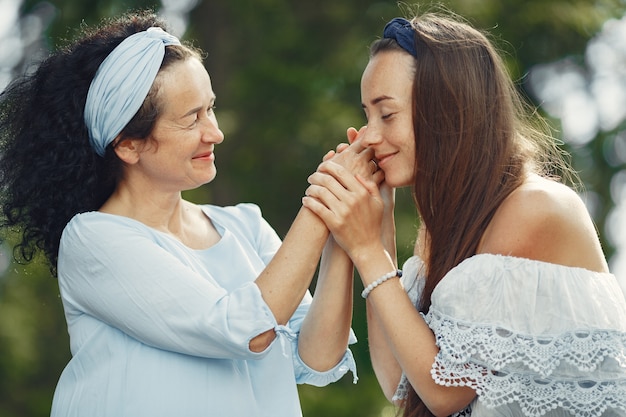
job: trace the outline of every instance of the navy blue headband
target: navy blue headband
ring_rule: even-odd
[[[382,37],[396,40],[400,46],[414,57],[417,58],[417,52],[415,44],[415,31],[410,21],[403,18],[394,18],[385,26]]]

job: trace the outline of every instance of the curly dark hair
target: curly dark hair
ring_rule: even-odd
[[[117,183],[121,170],[121,164],[111,146],[107,147],[105,157],[98,156],[91,147],[83,113],[89,86],[101,62],[128,36],[155,26],[167,30],[165,22],[149,10],[129,13],[104,21],[97,27],[81,26],[81,34],[75,42],[60,49],[43,61],[34,73],[17,78],[0,94],[0,201],[3,217],[0,224],[5,232],[17,232],[22,239],[14,246],[13,256],[18,263],[29,263],[42,250],[55,277],[60,237],[65,226],[73,216],[79,213],[96,210],[110,197]],[[155,83],[141,108],[122,132],[122,137],[148,138],[159,112],[159,104],[157,98],[158,83]],[[200,58],[200,51],[190,46],[167,46],[161,70],[172,63],[192,56]]]

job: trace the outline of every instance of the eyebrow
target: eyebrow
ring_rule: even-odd
[[[376,99],[371,100],[371,105],[375,105],[382,101],[389,100],[393,100],[393,97],[385,95],[381,95],[381,96],[374,98]],[[363,103],[362,103],[362,107],[365,108],[367,104]]]

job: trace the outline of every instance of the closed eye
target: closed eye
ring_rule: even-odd
[[[195,117],[192,122],[192,123],[187,126],[187,127],[191,129],[192,128],[193,128],[197,125],[198,121],[198,117]]]

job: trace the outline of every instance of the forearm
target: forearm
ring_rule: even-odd
[[[349,257],[330,237],[322,256],[319,276],[311,306],[304,320],[301,328],[298,347],[300,356],[308,366],[319,371],[325,371],[335,366],[341,359],[345,353],[351,328],[353,291],[353,265]]]
[[[434,335],[420,314],[415,308],[402,286],[399,279],[393,278],[375,288],[368,296],[368,303],[372,314],[376,316],[393,355],[411,383],[428,408],[436,415],[448,415],[465,407],[475,397],[475,392],[468,388],[438,386],[432,378],[430,372],[438,351]],[[380,250],[373,253],[363,253],[354,261],[366,286],[384,274],[394,269],[395,266],[388,255]]]
[[[399,383],[401,377],[402,371],[391,349],[380,323],[369,302],[366,303],[368,336],[368,344],[372,366],[380,386],[387,399],[391,401]]]
[[[397,265],[397,250],[396,233],[395,216],[394,212],[395,208],[395,190],[384,184],[381,187],[381,196],[384,202],[384,207],[381,228],[381,237],[382,243],[385,249],[391,257],[392,261]]]
[[[373,313],[373,308],[368,300],[366,304],[369,351],[373,369],[385,396],[391,401],[399,383],[401,377],[402,371],[393,353],[377,316]],[[396,232],[394,213],[394,204],[386,204],[382,221],[382,241],[384,248],[388,253],[393,264],[397,265]],[[392,193],[390,201],[394,202]]]
[[[318,217],[306,208],[301,208],[276,255],[259,276],[256,281],[265,301],[273,313],[278,323],[282,325],[286,324],[295,311],[309,287],[313,276],[316,270],[322,250],[329,234],[325,225]]]

